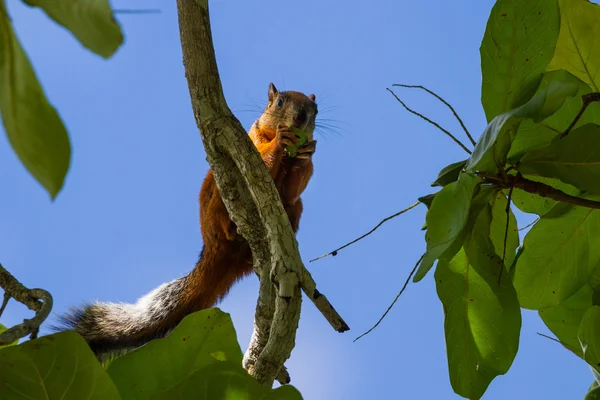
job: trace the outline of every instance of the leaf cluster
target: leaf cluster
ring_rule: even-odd
[[[593,369],[600,371],[600,105],[600,50],[594,40],[600,33],[600,6],[585,0],[551,0],[540,2],[521,0],[498,0],[492,10],[481,46],[482,102],[488,122],[468,159],[444,167],[432,186],[442,187],[438,192],[422,197],[428,208],[425,225],[427,250],[413,280],[419,281],[436,265],[434,277],[438,295],[444,307],[445,333],[450,380],[456,393],[470,399],[480,399],[494,378],[508,371],[518,351],[522,308],[537,310],[543,321],[565,347],[586,361]],[[511,207],[537,215],[539,219],[520,242],[517,221]]]

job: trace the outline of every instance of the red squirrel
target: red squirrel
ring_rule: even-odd
[[[200,221],[203,243],[203,249],[193,270],[186,276],[164,284],[142,297],[135,304],[115,303],[96,303],[72,310],[61,318],[63,328],[75,330],[84,337],[91,348],[100,359],[138,347],[155,338],[163,337],[187,315],[193,312],[211,307],[224,298],[235,282],[253,271],[252,256],[247,242],[237,234],[235,225],[229,217],[216,185],[212,172],[209,170],[202,186],[199,198],[200,208]],[[249,135],[266,165],[275,183],[294,232],[298,230],[303,207],[300,197],[313,173],[312,157],[316,148],[316,142],[312,137],[318,112],[315,95],[291,91],[279,92],[271,82],[268,92],[268,103],[263,113],[250,129]],[[302,129],[310,139],[299,147],[295,157],[290,157],[286,150],[287,146],[298,144],[299,138],[291,127]]]

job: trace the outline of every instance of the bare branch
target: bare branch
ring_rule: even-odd
[[[596,209],[600,209],[600,201],[589,200],[570,195],[548,185],[542,183],[529,180],[520,175],[517,176],[507,175],[508,182],[500,185],[504,188],[508,188],[513,187],[518,188],[530,193],[549,198],[554,200],[588,208]]]
[[[0,345],[6,345],[28,335],[33,339],[36,337],[40,326],[48,316],[52,308],[52,297],[49,292],[42,289],[28,289],[15,278],[0,264],[0,285],[5,291],[3,304],[0,310],[0,315],[4,310],[9,298],[11,297],[25,305],[31,310],[35,311],[36,315],[31,319],[24,320],[22,324],[17,325],[0,334]]]
[[[376,230],[384,223],[416,207],[420,202],[418,201],[409,207],[394,214],[385,218],[376,225],[375,227],[365,234],[342,246],[330,252],[309,261],[311,262],[319,260],[325,258],[329,256],[337,256],[338,252],[347,247],[359,241],[372,234]]]
[[[365,336],[371,332],[379,325],[389,312],[395,304],[406,288],[412,277],[423,259],[425,254],[423,254],[419,259],[412,270],[404,284],[402,288],[388,308],[373,327],[372,327],[367,331],[356,338],[354,342]]]
[[[427,92],[435,97],[447,106],[451,111],[460,124],[473,146],[475,146],[476,142],[466,127],[464,123],[455,110],[449,103],[436,93],[421,85],[413,85],[397,84],[393,84],[392,86],[408,88],[414,88],[421,89]]]
[[[261,384],[270,387],[293,350],[301,305],[300,285],[315,304],[316,285],[301,260],[296,239],[274,183],[260,155],[239,122],[231,112],[225,101],[215,58],[209,17],[208,0],[177,0],[177,5],[184,66],[194,114],[219,193],[232,220],[252,250],[254,268],[262,282],[274,283],[275,287],[267,290],[267,283],[262,283],[257,306],[257,332],[251,344],[253,351],[246,356],[246,365],[251,365],[252,374]],[[343,321],[325,298],[337,321]],[[331,323],[332,317],[326,315]],[[332,324],[339,332],[339,327]]]
[[[504,271],[505,267],[506,258],[507,244],[508,234],[510,219],[510,213],[511,209],[510,206],[512,198],[514,187],[511,187],[508,194],[507,202],[505,210],[506,216],[506,220],[504,236],[503,245],[503,251],[502,262],[500,266],[500,271],[498,277],[498,285],[500,285],[502,275]]]
[[[517,229],[520,231],[526,230],[528,228],[532,226],[540,220],[540,217],[537,217],[534,221],[521,228]]]
[[[596,102],[600,102],[600,93],[596,92],[587,94],[583,95],[582,98],[583,103],[581,108],[577,115],[576,115],[574,119],[567,129],[560,135],[560,138],[566,137],[575,126],[580,119],[587,108],[591,103]]]
[[[387,89],[406,110],[438,128],[448,136],[462,148],[466,152],[469,154],[473,153],[466,146],[451,133],[447,130],[442,127],[437,123],[433,121],[421,114],[409,108],[391,89],[387,88]]]

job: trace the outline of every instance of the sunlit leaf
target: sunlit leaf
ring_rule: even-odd
[[[515,266],[514,284],[518,294],[521,306],[528,309],[540,309],[557,305],[575,294],[588,280],[593,272],[600,264],[600,246],[596,246],[600,238],[600,210],[596,210],[563,203],[559,203],[536,223],[526,235],[523,242],[524,250]]]
[[[228,362],[222,362],[210,365],[189,375],[177,385],[155,394],[151,399],[158,400],[165,399],[230,400],[303,400],[300,394],[294,387],[287,385],[273,390],[261,385],[244,370],[241,365]]]
[[[79,399],[116,400],[121,398],[115,386],[82,337],[73,331],[67,331],[33,340],[0,350],[0,399],[5,400],[42,399]]]
[[[597,93],[600,89],[600,53],[597,40],[600,35],[600,6],[587,0],[559,0],[561,18],[560,31],[554,55],[548,68],[549,70],[560,69],[565,69],[585,82],[592,87]]]
[[[48,102],[31,65],[13,30],[6,8],[4,0],[0,0],[0,112],[7,136],[12,147],[23,164],[34,177],[50,194],[53,199],[61,189],[70,164],[70,144],[66,130],[58,114],[52,105]]]
[[[567,129],[583,106],[582,95],[592,92],[591,87],[565,70],[556,70],[544,73],[538,92],[545,90],[551,82],[558,80],[565,82],[572,82],[578,86],[578,91],[575,96],[567,98],[562,107],[555,113],[541,121],[525,120],[520,125],[516,137],[512,144],[508,157],[511,163],[516,163],[528,151],[535,150],[548,145],[555,138]],[[600,103],[592,103],[588,107],[577,123],[577,127],[589,122],[600,123]]]
[[[523,157],[518,168],[523,174],[531,174],[551,178],[557,178],[584,191],[592,193],[600,193],[600,125],[592,124],[586,124],[572,131],[566,136],[562,138],[558,137],[554,139],[548,147],[529,152]]]
[[[82,45],[101,56],[107,58],[114,54],[123,41],[123,36],[120,28],[114,17],[108,0],[22,0],[30,6],[42,8],[50,18],[70,31]]]
[[[545,119],[561,108],[567,98],[574,96],[578,90],[578,85],[570,80],[565,81],[556,76],[554,80],[544,89],[535,94],[528,102],[517,108],[506,112],[494,118],[485,129],[466,165],[466,170],[472,173],[477,171],[495,174],[505,166],[508,154],[520,123],[526,119],[532,119],[537,122]]]
[[[445,310],[445,335],[451,384],[455,392],[466,398],[479,399],[494,378],[507,372],[513,361],[518,349],[521,320],[519,304],[508,274],[504,273],[499,281],[499,274],[502,267],[502,261],[495,253],[495,249],[489,237],[492,220],[491,206],[487,205],[478,215],[472,231],[467,233],[463,247],[452,260],[440,259],[435,274],[436,288]]]
[[[497,0],[490,15],[480,49],[482,74],[482,101],[488,121],[501,114],[525,103],[534,93],[542,74],[546,69],[553,55],[558,36],[560,19],[557,0],[531,1],[509,0]]]
[[[584,358],[588,364],[597,370],[600,370],[600,306],[591,306],[585,313],[582,319],[578,334],[579,341],[582,349]]]
[[[111,362],[107,370],[124,399],[148,399],[155,395],[175,386],[187,379],[189,375],[209,365],[221,362],[211,354],[220,353],[220,358],[241,365],[242,359],[242,354],[230,316],[217,309],[207,309],[188,315],[166,338],[154,340],[146,345]]]
[[[414,280],[416,282],[422,279],[432,267],[434,262],[448,249],[459,236],[467,220],[473,194],[479,180],[463,172],[457,181],[449,184],[436,194],[433,200],[426,217],[427,231],[425,236],[427,244],[427,252],[420,266],[415,275]]]

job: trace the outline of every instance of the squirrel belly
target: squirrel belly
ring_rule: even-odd
[[[186,276],[164,284],[142,297],[135,303],[98,303],[85,305],[60,317],[60,325],[57,330],[72,329],[82,335],[96,355],[101,359],[136,348],[153,339],[163,337],[169,332],[188,314],[213,306],[223,299],[235,282],[253,271],[252,256],[247,242],[237,234],[236,226],[230,219],[215,182],[213,174],[209,171],[203,183],[199,196],[201,229],[204,246],[194,269]],[[261,117],[252,125],[249,134],[273,178],[294,232],[297,232],[303,208],[300,196],[307,186],[313,172],[312,156],[316,149],[316,141],[312,139],[317,111],[315,96],[291,91],[279,92],[271,82],[268,94],[268,103]],[[296,156],[292,158],[287,155],[286,146],[297,145],[300,139],[291,127],[302,129],[310,139],[298,148]]]

